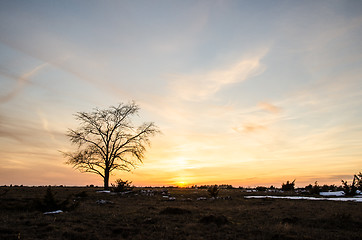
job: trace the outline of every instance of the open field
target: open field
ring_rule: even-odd
[[[210,200],[206,190],[188,189],[168,189],[168,194],[177,199],[173,201],[167,201],[161,193],[162,188],[154,189],[154,194],[149,194],[138,189],[133,190],[138,194],[115,195],[104,193],[96,193],[100,188],[56,187],[51,188],[58,201],[70,200],[67,205],[69,210],[59,214],[49,215],[44,215],[38,203],[43,199],[46,192],[46,187],[0,187],[0,239],[362,239],[362,203],[352,202],[316,201],[275,199],[244,199],[244,195],[251,195],[242,192],[238,189],[222,190],[219,195],[220,199]],[[200,197],[205,197],[209,200],[196,200]]]

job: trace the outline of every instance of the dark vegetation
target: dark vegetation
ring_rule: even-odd
[[[217,197],[220,190],[218,186],[219,185],[214,185],[208,188],[208,192],[211,197],[215,198]]]
[[[342,179],[343,188],[346,194],[347,195],[351,196],[355,195],[357,190],[362,190],[362,173],[360,172],[359,174],[355,174],[353,178],[352,184],[348,184],[348,182],[343,180]]]
[[[144,123],[139,126],[135,126],[132,122],[132,118],[139,113],[139,108],[135,101],[127,104],[121,103],[117,106],[113,106],[107,109],[95,109],[91,112],[78,112],[75,116],[79,123],[79,127],[75,130],[69,129],[67,135],[70,141],[77,146],[77,150],[70,152],[63,152],[64,156],[68,159],[67,164],[71,165],[82,172],[88,172],[100,175],[103,179],[105,189],[109,189],[109,177],[111,172],[116,170],[129,171],[136,167],[137,163],[142,162],[146,150],[146,146],[150,144],[150,137],[160,132],[153,122]]]
[[[0,187],[0,239],[179,239],[361,239],[362,233],[362,203],[352,202],[314,201],[274,199],[247,199],[243,196],[262,193],[248,193],[239,189],[219,188],[217,198],[212,198],[207,189],[183,188],[135,188],[125,191],[106,193],[96,192],[102,188],[92,187],[85,188],[73,187]],[[59,207],[64,213],[44,215],[43,212],[49,210],[58,210]],[[169,201],[165,196],[176,197],[174,201]],[[123,181],[119,181],[121,186],[128,185]],[[274,193],[289,195],[291,193]]]
[[[114,192],[125,192],[132,191],[133,187],[132,185],[131,187],[132,182],[128,181],[129,180],[124,181],[121,179],[117,179],[115,182],[115,184],[111,184],[112,188],[111,190]]]
[[[295,180],[291,181],[293,182],[286,181],[288,182],[282,184],[282,191],[293,191],[294,189],[295,184]]]

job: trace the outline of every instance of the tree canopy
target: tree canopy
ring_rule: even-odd
[[[78,146],[77,150],[73,152],[65,152],[64,155],[68,158],[67,163],[78,169],[82,172],[89,172],[99,174],[104,180],[104,188],[109,189],[109,175],[114,170],[129,171],[136,167],[137,162],[143,162],[146,146],[150,145],[150,137],[160,132],[157,127],[153,122],[146,122],[137,127],[133,123],[131,117],[138,114],[139,108],[135,101],[127,104],[121,103],[117,106],[112,106],[107,109],[100,109],[96,108],[91,112],[79,112],[75,114],[75,118],[81,123],[76,130],[69,129],[67,135],[72,143]]]

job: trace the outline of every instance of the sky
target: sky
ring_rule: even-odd
[[[91,112],[95,107],[105,108],[134,100],[142,109],[134,119],[134,123],[155,122],[163,133],[152,138],[143,163],[131,172],[113,172],[111,182],[118,178],[130,180],[137,186],[182,186],[212,184],[230,184],[234,186],[279,186],[284,182],[296,179],[296,186],[305,186],[316,181],[322,184],[341,184],[340,179],[351,180],[354,174],[362,170],[362,1],[212,1],[95,1],[1,0],[0,8],[0,185],[102,185],[102,177],[89,173],[82,173],[68,165],[60,151],[71,151],[76,149],[65,135],[68,129],[76,129],[79,123],[73,118],[76,112]]]

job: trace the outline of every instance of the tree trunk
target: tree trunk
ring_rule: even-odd
[[[104,190],[108,190],[109,188],[109,170],[107,169],[105,169],[104,178]]]

